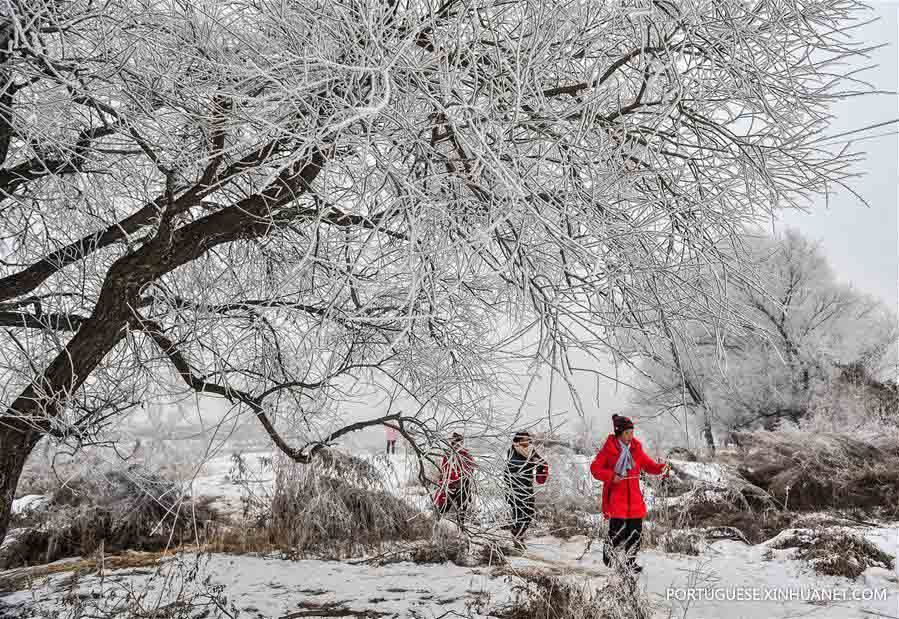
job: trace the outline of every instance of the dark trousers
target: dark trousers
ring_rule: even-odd
[[[388,440],[387,443],[387,454],[395,454],[396,452],[396,440]]]
[[[511,508],[512,520],[511,531],[513,536],[519,540],[523,538],[533,519],[535,514],[535,500],[533,491],[523,490],[514,490],[509,497],[509,501]]]
[[[468,484],[463,483],[456,485],[452,485],[447,488],[446,498],[443,504],[439,510],[440,516],[444,516],[453,509],[456,513],[456,519],[460,528],[464,528],[466,515],[470,501],[470,494]]]
[[[609,538],[607,543],[604,547],[603,558],[605,565],[610,565],[611,561],[610,554],[608,551],[609,546],[616,548],[623,545],[625,550],[626,562],[633,564],[640,545],[642,530],[642,519],[637,518],[629,519],[611,518],[609,521]]]

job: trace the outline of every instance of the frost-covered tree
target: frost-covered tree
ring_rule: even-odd
[[[521,328],[539,333],[540,351],[567,373],[567,350],[594,356],[611,344],[610,329],[656,330],[659,307],[672,316],[703,320],[717,313],[716,294],[696,295],[689,288],[697,269],[732,259],[719,248],[744,226],[848,179],[850,155],[832,152],[821,140],[829,102],[847,95],[840,67],[866,49],[849,36],[863,6],[848,0],[650,1],[641,3],[502,0],[105,0],[9,0],[0,5],[0,537],[5,534],[11,499],[24,461],[42,436],[78,445],[95,439],[102,423],[174,389],[218,395],[258,418],[278,448],[300,463],[328,439],[368,425],[396,422],[411,441],[430,429],[432,411],[475,399],[478,386],[490,385],[496,347]],[[358,382],[396,386],[421,406],[403,414],[374,410],[371,419],[347,423],[335,403]]]
[[[774,426],[783,421],[799,422],[817,407],[834,400],[846,368],[851,367],[872,378],[891,372],[895,378],[895,345],[898,332],[896,314],[881,301],[861,293],[838,281],[819,245],[790,230],[777,239],[752,237],[744,240],[739,253],[748,265],[727,282],[729,317],[715,325],[691,320],[680,326],[674,339],[661,338],[654,347],[646,340],[642,341],[643,394],[634,403],[644,413],[662,410],[693,415],[695,426],[722,432]],[[724,273],[705,279],[709,284],[725,279]],[[711,434],[705,436],[707,445],[714,448]]]

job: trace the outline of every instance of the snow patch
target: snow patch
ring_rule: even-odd
[[[668,462],[678,471],[682,472],[689,477],[715,486],[723,487],[730,476],[727,474],[724,466],[718,463],[709,463],[670,459]]]
[[[18,499],[13,499],[11,511],[13,515],[24,515],[31,512],[40,511],[48,505],[50,498],[44,495],[33,494],[26,495]]]

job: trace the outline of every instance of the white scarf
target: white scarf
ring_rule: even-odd
[[[618,440],[618,444],[620,449],[620,454],[614,469],[615,474],[623,478],[626,474],[634,465],[634,461],[630,451],[630,445]]]

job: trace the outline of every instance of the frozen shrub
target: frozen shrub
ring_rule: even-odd
[[[870,567],[881,567],[889,570],[893,569],[894,558],[867,540],[853,533],[837,529],[814,530],[810,529],[790,529],[769,542],[769,547],[777,549],[798,548],[797,558],[808,562],[815,572],[823,575],[840,576],[855,579]]]
[[[570,450],[556,445],[542,453],[550,462],[550,479],[548,483],[537,487],[535,528],[545,529],[548,534],[565,539],[581,535],[590,537],[596,535],[599,521],[597,486],[596,482],[589,473],[589,460],[570,456]]]
[[[652,511],[649,516],[655,527],[650,528],[647,541],[663,547],[678,544],[672,540],[662,538],[668,532],[688,529],[707,530],[730,528],[740,532],[729,537],[756,543],[769,539],[790,525],[794,515],[778,508],[774,502],[764,503],[757,489],[753,488],[750,495],[745,494],[746,485],[735,488],[711,488],[706,485],[699,485],[678,497],[676,502]]]
[[[180,486],[138,466],[132,466],[125,469],[98,471],[87,469],[52,492],[45,508],[30,514],[25,526],[11,531],[9,540],[0,552],[0,569],[36,563],[45,563],[61,558],[91,553],[102,544],[106,553],[125,549],[156,550],[179,544],[205,541],[209,527],[218,523],[218,514],[210,507],[207,499],[193,500],[184,495]]]
[[[623,573],[615,574],[600,588],[593,587],[589,581],[577,581],[534,571],[523,570],[510,577],[513,581],[514,601],[506,607],[493,611],[493,615],[506,619],[648,619],[651,615],[651,606],[645,593],[640,588],[636,579]]]
[[[593,516],[597,512],[595,498],[589,495],[581,498],[566,497],[554,502],[541,502],[537,507],[537,520],[541,526],[546,525],[549,534],[566,540],[572,537],[581,535],[589,537],[597,534],[597,521]]]
[[[876,438],[859,438],[842,434],[804,432],[790,430],[775,432],[757,432],[738,435],[742,447],[740,473],[748,481],[766,490],[787,510],[816,510],[832,508],[854,508],[891,518],[899,516],[899,438],[887,435]]]
[[[369,462],[330,450],[321,450],[309,465],[282,464],[275,467],[275,490],[271,506],[270,525],[273,537],[279,546],[299,554],[314,552],[347,557],[364,550],[378,548],[385,542],[422,539],[430,533],[430,521],[427,516],[384,488],[377,469]]]
[[[695,556],[700,555],[705,544],[705,539],[701,532],[694,530],[686,529],[688,530],[670,530],[663,534],[658,541],[658,545],[660,549],[667,553],[675,553]]]

